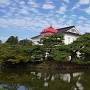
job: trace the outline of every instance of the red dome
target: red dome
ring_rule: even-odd
[[[51,26],[53,25],[50,25],[50,27],[46,29],[44,29],[41,33],[41,34],[46,33],[57,33],[59,31],[55,29]]]

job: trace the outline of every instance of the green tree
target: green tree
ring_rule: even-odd
[[[3,63],[8,63],[6,64],[10,63],[12,64],[23,63],[21,62],[25,63],[31,61],[31,54],[32,46],[28,46],[18,45],[19,44],[15,45],[10,45],[6,43],[2,43],[4,44],[0,44],[0,62]]]
[[[32,46],[32,41],[27,39],[24,39],[19,41],[19,45],[28,46]]]
[[[69,56],[72,54],[70,53],[67,45],[61,45],[63,46],[58,46],[52,49],[51,54],[51,56],[54,60],[62,62],[67,61]]]
[[[18,37],[16,36],[17,37],[11,36],[7,39],[6,43],[9,43],[7,44],[13,45],[18,44]]]
[[[34,45],[32,50],[31,53],[32,54],[31,57],[32,61],[43,60],[45,59],[45,53],[44,48],[40,45]]]
[[[0,41],[0,45],[2,43],[1,39]]]
[[[31,48],[29,47],[18,45],[9,45],[6,43],[1,46],[0,44],[0,61],[3,63],[8,63],[6,64],[10,63],[12,64],[23,63],[21,62],[25,63],[30,61],[31,59]]]
[[[64,45],[64,35],[62,34],[56,34],[43,38],[40,39],[39,44],[45,45],[45,46],[49,47],[49,45],[52,49],[52,47]]]
[[[84,61],[90,61],[90,33],[86,33],[84,34],[70,45],[69,46],[72,51],[72,56],[76,57],[76,55],[75,55],[78,50],[81,54],[80,57],[81,55],[80,59],[82,59]],[[74,56],[73,54],[74,52]]]
[[[43,38],[41,38],[39,43],[43,49],[44,51],[44,55],[48,60],[52,60],[56,58],[53,58],[51,54],[52,54],[53,50],[57,47],[64,45],[64,35],[62,34],[56,34]],[[53,52],[53,54],[54,54],[54,53]]]

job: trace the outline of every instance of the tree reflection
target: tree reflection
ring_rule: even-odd
[[[43,71],[39,70],[29,70],[15,69],[14,71],[14,68],[11,72],[11,70],[5,70],[1,71],[0,78],[0,87],[5,89],[6,90],[90,90],[86,88],[89,88],[90,73],[86,72],[82,71],[84,72],[79,72],[75,71],[77,72],[69,71],[70,72],[62,71],[54,71],[48,70],[50,71],[41,70]]]
[[[20,87],[19,86],[18,84],[13,84],[9,85],[3,85],[2,87],[6,90],[16,90]]]

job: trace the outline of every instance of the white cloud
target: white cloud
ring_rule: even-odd
[[[12,17],[13,14],[10,12],[8,12],[8,14],[7,12],[5,16],[8,17]]]
[[[32,0],[29,0],[28,4],[35,5],[33,4],[37,4]]]
[[[88,8],[87,9],[86,7],[85,12],[90,15],[90,7]]]
[[[59,21],[60,23],[64,23],[62,22],[66,20],[64,18],[60,18]]]
[[[52,4],[53,2],[50,0],[46,0],[46,3]]]
[[[14,1],[10,0],[13,2],[19,3],[21,1],[19,0],[12,0]]]
[[[42,6],[43,9],[54,9],[55,7],[53,4],[52,0],[45,0],[45,2]]]
[[[89,0],[80,0],[79,3],[81,5],[89,4]]]
[[[90,19],[88,19],[87,22],[90,26]]]
[[[33,0],[29,0],[28,4],[31,5],[31,6],[37,8],[35,7],[39,7],[38,3],[37,3]]]
[[[42,8],[45,9],[54,9],[55,7],[55,6],[49,3],[47,3],[43,5]]]
[[[19,9],[16,7],[10,7],[9,9],[11,10],[8,12],[14,12]]]
[[[3,9],[0,10],[1,13],[5,13],[7,11]]]
[[[39,13],[39,11],[35,8],[30,8],[29,10],[35,13]]]
[[[20,13],[25,14],[29,14],[28,10],[26,9],[22,9],[21,8]]]
[[[76,5],[71,9],[73,10],[81,6],[82,5],[84,5],[89,4],[89,0],[78,0],[80,1],[76,3]]]
[[[27,14],[25,15],[29,14],[29,7],[25,5],[20,5],[21,8],[17,8],[18,12],[17,10],[18,14]]]
[[[23,4],[22,5],[26,3],[24,1],[20,1],[19,4]]]
[[[66,23],[67,26],[72,26],[73,24],[73,20],[68,20]]]
[[[10,0],[0,0],[0,4],[10,4]]]
[[[29,17],[23,17],[25,18],[21,17],[17,17],[16,19],[16,17],[11,19],[11,18],[6,17],[8,18],[0,18],[0,27],[3,28],[8,28],[6,29],[10,30],[8,29],[12,27],[13,28],[21,28],[22,31],[22,29],[27,30],[35,31],[38,32],[36,31],[40,32],[40,30],[44,29],[47,25],[48,27],[48,21],[47,20],[43,20],[43,18],[38,16],[34,16],[36,15]],[[37,26],[37,30],[36,28]],[[34,18],[33,19],[33,17],[34,17]],[[39,23],[36,23],[37,22]],[[39,29],[38,30],[38,28],[39,28]],[[13,29],[12,30],[13,32]],[[17,31],[17,30],[16,29],[16,31]]]
[[[65,1],[67,3],[71,2],[68,0],[62,0]]]
[[[61,6],[58,11],[55,11],[60,14],[66,14],[64,13],[68,10],[66,10],[66,6],[64,5],[65,6]]]
[[[76,19],[77,15],[73,14],[68,18],[75,20],[73,19]]]
[[[11,4],[11,1],[9,0],[0,0],[0,7],[3,8],[4,8]]]
[[[65,15],[59,19],[59,22],[62,23],[66,20],[67,16],[68,15]]]
[[[88,19],[82,16],[80,16],[79,19],[83,20],[87,20]]]
[[[23,19],[14,19],[6,18],[8,19],[4,18],[0,18],[0,24],[2,24],[0,26],[1,27],[5,28],[8,27],[9,29],[10,26],[15,27],[23,27],[26,23],[27,22]],[[2,25],[3,25],[5,26],[1,26]]]
[[[80,33],[83,34],[86,32],[90,32],[90,24],[78,24],[80,25],[76,26],[77,30],[79,30]]]
[[[46,2],[44,2],[41,0],[42,2],[37,1],[39,0],[0,0],[0,6],[1,6],[5,7],[0,10],[1,14],[0,19],[0,27],[2,28],[0,32],[0,39],[4,41],[9,37],[6,37],[6,36],[14,34],[14,35],[18,35],[21,39],[21,35],[23,35],[22,37],[24,38],[34,36],[35,34],[38,35],[37,33],[39,33],[44,29],[49,27],[50,25],[50,21],[52,21],[53,28],[61,28],[66,27],[70,25],[75,25],[76,28],[82,33],[86,32],[90,32],[90,21],[88,16],[87,14],[87,18],[85,15],[86,13],[90,15],[90,9],[87,8],[82,10],[84,14],[81,16],[79,14],[71,12],[68,8],[72,7],[70,6],[64,5],[67,4],[72,5],[74,3],[70,4],[69,3],[72,1],[68,0],[61,0],[63,1],[57,0],[43,0]],[[80,5],[84,5],[84,6],[88,4],[88,0],[77,0],[80,2],[76,3],[76,8],[82,6]],[[7,33],[7,35],[4,37],[4,34],[2,37],[3,32]],[[69,11],[66,16],[66,14],[67,10]],[[23,34],[23,33],[26,34],[26,36],[24,35]],[[27,33],[28,34],[30,35],[28,37]],[[54,6],[57,5],[56,7]],[[8,34],[9,33],[10,31],[10,34]],[[66,3],[64,4],[62,3]],[[47,10],[44,10],[45,9]],[[18,34],[19,33],[21,34]]]
[[[77,4],[70,10],[73,10],[79,7],[81,5]]]
[[[63,18],[67,18],[69,16],[65,15],[64,14]]]
[[[76,22],[79,24],[82,24],[83,22],[84,21],[80,20]]]

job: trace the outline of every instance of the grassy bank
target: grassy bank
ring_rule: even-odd
[[[90,67],[90,65],[84,64],[78,64],[70,62],[64,62],[60,63],[62,62],[50,61],[47,61],[34,65],[35,68],[48,69],[89,69]]]
[[[36,62],[30,63],[32,62],[26,63],[13,64],[7,63],[8,64],[4,63],[6,64],[0,64],[0,68],[31,68],[44,69],[72,69],[70,70],[77,69],[89,69],[90,68],[90,64],[79,64],[72,62],[70,62],[66,61],[68,62],[64,62],[50,61],[41,61],[43,62],[38,61],[40,62]]]

